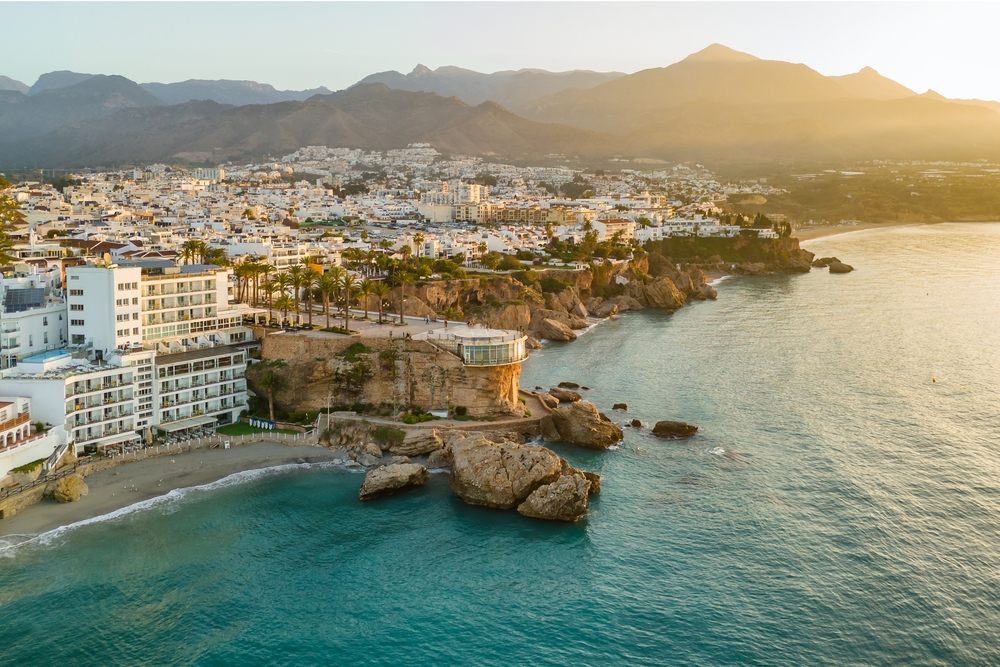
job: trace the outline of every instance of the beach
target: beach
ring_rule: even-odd
[[[931,223],[913,222],[899,222],[869,223],[863,222],[856,224],[841,224],[821,225],[798,228],[793,231],[792,236],[802,241],[806,241],[855,231],[859,231],[900,226],[908,226],[928,224]]]
[[[100,471],[84,478],[90,491],[77,502],[61,504],[49,499],[44,499],[13,517],[0,521],[0,537],[16,535],[35,535],[63,526],[105,515],[128,506],[164,495],[173,490],[193,487],[211,483],[235,473],[300,462],[314,463],[333,460],[337,455],[323,446],[260,442],[236,446],[229,449],[201,449],[189,452],[146,459]]]

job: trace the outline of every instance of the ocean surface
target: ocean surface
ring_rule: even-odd
[[[979,665],[1000,663],[1000,225],[949,224],[848,233],[806,245],[820,255],[834,254],[858,269],[847,276],[815,270],[808,275],[734,278],[721,283],[717,302],[696,303],[673,314],[629,313],[595,327],[574,343],[548,346],[524,363],[523,387],[569,380],[591,387],[585,396],[618,420],[685,419],[701,429],[688,441],[658,441],[643,430],[628,429],[619,449],[600,453],[555,446],[576,465],[600,472],[603,486],[584,520],[572,525],[546,523],[466,505],[452,496],[442,473],[417,492],[363,505],[356,498],[362,475],[336,468],[293,468],[231,480],[134,513],[56,534],[0,557],[0,665],[15,665]],[[627,402],[628,414],[609,412],[613,402]]]

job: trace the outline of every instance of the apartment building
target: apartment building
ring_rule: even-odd
[[[48,350],[62,348],[67,342],[67,312],[61,284],[61,271],[57,269],[42,269],[24,266],[26,272],[20,272],[0,278],[0,364],[0,368],[9,368],[17,365],[20,360]]]

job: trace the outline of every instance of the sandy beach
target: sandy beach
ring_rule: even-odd
[[[0,521],[0,537],[15,535],[33,535],[112,512],[139,502],[167,494],[171,490],[208,484],[234,473],[305,461],[311,463],[334,460],[336,453],[322,446],[261,442],[237,446],[230,449],[203,449],[181,454],[158,457],[121,465],[98,472],[85,478],[89,491],[88,495],[75,503],[61,504],[45,498],[13,517]]]
[[[926,224],[930,223],[912,222],[889,222],[885,223],[871,223],[847,224],[821,225],[816,226],[799,228],[795,230],[792,235],[801,241],[815,240],[821,238],[854,231],[860,231],[879,228],[885,228],[899,226],[909,226]]]

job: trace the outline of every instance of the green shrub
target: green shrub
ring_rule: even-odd
[[[544,277],[539,282],[541,285],[543,292],[552,293],[557,293],[561,292],[570,286],[570,284],[551,277]]]
[[[454,410],[455,415],[461,416],[465,416],[467,413],[467,408],[464,406],[456,406]]]
[[[396,427],[384,425],[376,428],[373,435],[374,439],[379,443],[385,445],[397,444],[402,442],[405,437],[405,431]]]
[[[46,458],[42,458],[13,469],[9,473],[27,473],[31,472],[42,465],[46,460]]]
[[[370,353],[372,351],[360,342],[355,342],[346,349],[337,355],[350,362],[358,361],[358,355]]]

